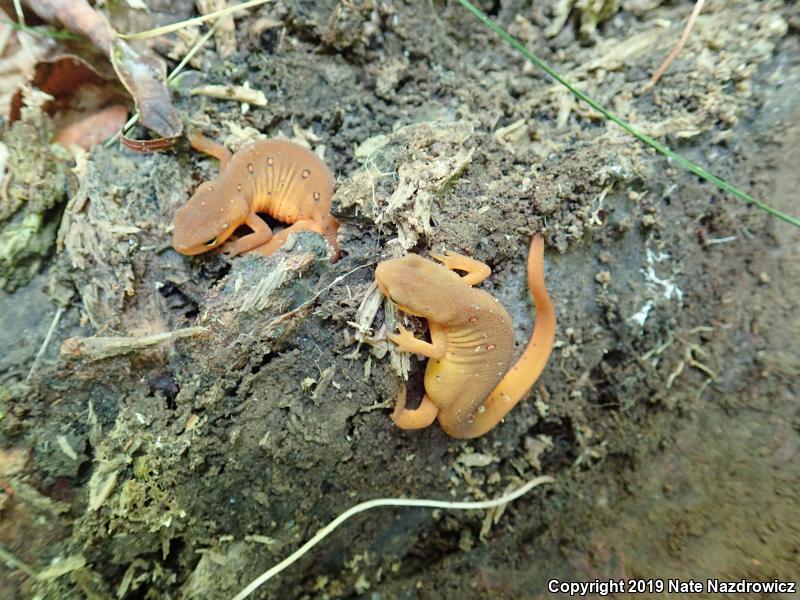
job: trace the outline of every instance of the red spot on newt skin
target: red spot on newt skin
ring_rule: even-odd
[[[495,349],[497,347],[496,344],[487,344],[486,349],[488,350],[486,351],[491,351]]]
[[[474,323],[478,321],[480,319],[476,316],[473,316],[468,319],[469,322]]]
[[[275,139],[257,141],[246,146],[233,155],[223,147],[200,136],[191,136],[190,141],[195,148],[220,159],[221,171],[218,178],[199,187],[188,203],[176,212],[174,222],[173,246],[180,253],[190,255],[206,252],[223,244],[222,250],[231,255],[254,252],[267,256],[285,244],[290,234],[305,231],[315,232],[325,237],[333,249],[332,262],[339,258],[337,239],[339,222],[329,213],[335,184],[333,175],[323,161],[313,152],[289,140]],[[263,213],[290,226],[275,234],[259,214]],[[232,242],[226,240],[243,224],[253,231]],[[253,177],[246,182],[243,176],[248,174]]]

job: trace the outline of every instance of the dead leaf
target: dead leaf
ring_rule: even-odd
[[[66,147],[76,145],[87,150],[93,146],[106,141],[118,132],[128,119],[128,107],[120,105],[113,105],[98,112],[57,132],[55,141]]]
[[[71,31],[87,38],[98,48],[108,55],[111,41],[116,34],[104,16],[97,12],[84,0],[26,0],[25,2],[38,16],[47,21],[56,21]]]
[[[104,141],[116,133],[127,120],[130,101],[109,68],[105,77],[83,59],[73,55],[61,55],[37,63],[30,85],[54,98],[42,105],[42,109],[54,119],[55,140],[65,146],[77,145],[85,149]],[[9,116],[11,123],[19,119],[22,102],[22,90],[18,90],[12,99]]]
[[[26,4],[43,19],[57,22],[71,31],[87,38],[109,58],[119,79],[133,97],[141,116],[141,124],[163,137],[178,137],[183,130],[179,115],[172,105],[166,82],[166,64],[146,46],[134,47],[120,38],[104,16],[95,10],[84,0],[26,0]]]
[[[0,9],[0,115],[7,115],[13,94],[23,85],[27,82],[33,73],[36,63],[49,52],[55,42],[47,38],[30,33],[14,27],[11,19],[7,13]]]
[[[137,107],[141,115],[140,120],[144,126],[163,137],[178,137],[182,131],[182,124],[179,116],[172,104],[166,81],[166,65],[161,59],[150,53],[136,50],[126,42],[116,38],[112,43],[111,60],[119,78],[134,98]]]

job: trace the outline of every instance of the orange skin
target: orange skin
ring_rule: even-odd
[[[514,333],[510,315],[489,293],[472,287],[487,278],[492,271],[486,264],[458,254],[432,255],[441,265],[412,254],[380,263],[375,272],[376,282],[382,291],[401,311],[428,319],[431,343],[421,340],[399,325],[399,333],[386,336],[401,350],[429,357],[424,380],[426,392],[419,407],[407,410],[405,386],[400,389],[392,418],[401,429],[419,429],[429,426],[437,418],[445,432],[455,438],[475,438],[491,430],[528,392],[546,365],[554,343],[556,326],[555,310],[545,288],[544,275],[544,246],[542,236],[536,233],[532,241],[527,265],[529,286],[536,305],[536,323],[529,342],[521,357],[511,366],[514,347]],[[467,272],[460,277],[454,270]]]
[[[215,179],[201,184],[185,206],[176,211],[174,219],[173,247],[182,254],[195,255],[217,248],[230,255],[253,252],[268,256],[284,245],[290,234],[302,231],[314,231],[325,237],[333,249],[332,263],[339,258],[339,252],[336,240],[339,223],[330,213],[334,184],[333,175],[324,162],[311,151],[289,140],[275,139],[257,141],[232,154],[225,148],[201,136],[196,135],[189,138],[193,147],[220,159],[220,175]],[[264,213],[290,226],[275,234],[258,213]],[[244,224],[253,232],[226,243],[235,230]]]

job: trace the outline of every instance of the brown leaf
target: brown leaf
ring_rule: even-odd
[[[41,17],[49,21],[56,21],[71,31],[87,38],[109,58],[120,80],[133,97],[140,113],[142,124],[163,137],[176,137],[182,133],[182,124],[178,114],[172,105],[166,82],[166,64],[146,47],[134,47],[117,37],[117,33],[102,14],[96,11],[84,0],[26,0],[26,4]]]
[[[37,64],[30,84],[54,98],[44,103],[41,108],[54,119],[55,140],[65,146],[75,144],[86,149],[109,138],[119,130],[128,118],[130,100],[109,69],[109,77],[104,77],[83,59],[72,55],[64,55],[41,61]],[[19,90],[12,99],[9,118],[12,122],[19,119],[22,102],[22,94]]]
[[[162,60],[154,55],[135,49],[122,39],[114,39],[112,43],[111,61],[119,78],[133,97],[141,115],[141,124],[163,137],[178,137],[182,131],[182,124],[179,116],[172,104],[166,82],[166,65]]]
[[[108,54],[111,40],[116,34],[104,16],[96,11],[84,0],[26,0],[25,2],[38,16],[47,21],[57,21],[71,31],[86,37],[99,49]]]
[[[64,146],[78,145],[84,149],[88,149],[109,139],[121,129],[127,120],[128,116],[128,107],[124,105],[113,105],[68,126],[63,129],[56,134],[55,141]]]

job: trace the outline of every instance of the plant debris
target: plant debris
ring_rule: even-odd
[[[134,99],[142,124],[162,137],[176,137],[182,133],[182,124],[179,116],[172,104],[166,81],[166,64],[145,46],[134,46],[118,37],[116,32],[102,14],[96,11],[84,0],[26,0],[26,4],[43,19],[61,24],[69,30],[87,38],[110,60],[119,79]]]
[[[169,332],[146,336],[116,336],[104,337],[70,338],[65,340],[61,348],[62,356],[85,358],[92,361],[118,356],[146,349],[187,337],[199,336],[208,333],[207,329],[203,327],[190,327]]]
[[[12,125],[0,142],[0,154],[7,153],[8,157],[0,176],[0,287],[11,291],[28,283],[38,272],[44,260],[51,252],[55,242],[59,219],[58,207],[64,198],[67,178],[66,163],[71,157],[61,146],[41,142],[52,137],[53,126],[51,120],[42,110],[42,105],[53,99],[46,94],[28,89],[24,93],[21,119]]]
[[[465,122],[448,123],[421,123],[404,127],[388,136],[362,142],[357,152],[366,157],[365,168],[338,189],[335,200],[346,214],[358,214],[367,217],[379,227],[392,222],[397,228],[399,246],[405,249],[413,247],[422,236],[431,234],[431,220],[436,199],[453,183],[470,164],[475,148],[466,143],[473,131],[473,126]]]

